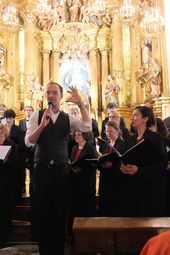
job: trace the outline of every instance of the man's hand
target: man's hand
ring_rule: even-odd
[[[65,101],[67,102],[71,102],[76,104],[80,104],[82,101],[81,97],[80,96],[76,87],[74,86],[70,86],[68,91],[67,92],[72,96],[70,98]]]
[[[41,127],[46,127],[49,122],[52,115],[51,110],[48,109],[44,111],[41,121],[41,125],[40,123]]]

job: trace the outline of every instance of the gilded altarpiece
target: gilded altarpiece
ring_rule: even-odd
[[[5,95],[1,101],[19,112],[27,105],[31,104],[38,109],[46,106],[46,102],[44,92],[45,85],[51,80],[55,81],[61,84],[65,92],[70,84],[75,85],[79,89],[85,103],[89,105],[92,116],[100,121],[105,115],[106,104],[105,89],[109,75],[113,77],[119,86],[116,97],[119,111],[127,120],[129,125],[132,109],[139,104],[147,104],[153,106],[157,114],[163,117],[170,115],[170,103],[166,63],[166,52],[165,33],[163,29],[158,35],[150,36],[142,33],[140,26],[140,19],[130,23],[122,22],[115,14],[110,23],[100,23],[72,20],[66,22],[62,21],[45,30],[41,23],[37,25],[37,21],[34,16],[30,19],[30,14],[24,11],[25,7],[21,5],[23,23],[22,28],[24,32],[24,38],[23,42],[24,48],[24,62],[19,59],[21,49],[19,42],[19,28],[12,32],[6,31],[5,27],[1,26],[0,31],[0,42],[5,50],[3,68],[3,70],[11,75],[11,79],[10,86],[6,86],[4,91]],[[161,82],[159,88],[159,95],[152,97],[151,92],[150,80],[145,79],[143,53],[143,45],[147,45],[150,56],[158,61],[161,68]],[[68,95],[64,93],[62,104],[63,109],[69,107],[64,101]],[[0,79],[1,87],[2,83]]]

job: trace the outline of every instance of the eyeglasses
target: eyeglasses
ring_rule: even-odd
[[[78,134],[73,135],[75,136],[82,136],[82,134],[78,133]]]

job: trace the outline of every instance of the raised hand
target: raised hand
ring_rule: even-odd
[[[70,86],[68,91],[67,92],[72,96],[65,101],[67,102],[71,102],[76,104],[80,104],[82,101],[81,97],[78,92],[77,88],[74,86]]]

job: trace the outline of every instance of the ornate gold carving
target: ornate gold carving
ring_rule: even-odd
[[[10,74],[5,71],[4,64],[4,58],[6,54],[6,50],[0,42],[0,100],[3,101],[4,101],[4,98],[6,98],[8,89],[13,85],[13,81],[14,79]]]
[[[6,73],[1,73],[0,76],[0,100],[3,101],[4,101],[4,97],[6,100],[7,96],[7,93],[10,87],[14,85],[13,84],[14,79],[10,74]]]
[[[29,100],[29,104],[33,106],[34,110],[38,110],[42,108],[42,106],[44,95],[44,87],[39,83],[39,79],[38,78],[35,74],[30,74],[32,75],[26,75],[25,78],[25,80],[26,96]]]

